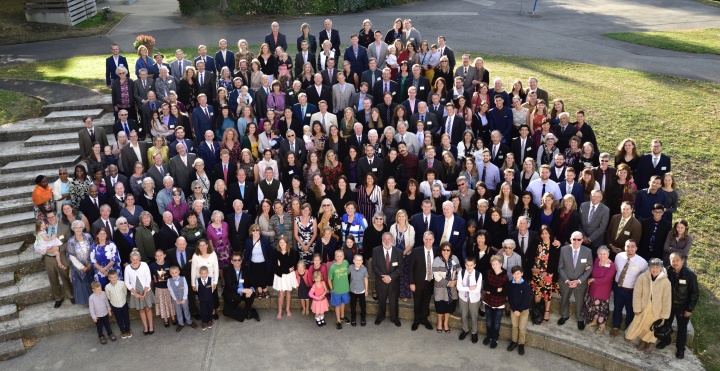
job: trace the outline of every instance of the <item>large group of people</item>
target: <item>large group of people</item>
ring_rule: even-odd
[[[482,57],[456,56],[443,35],[429,43],[408,20],[397,19],[390,31],[373,30],[369,19],[342,49],[341,38],[328,19],[316,38],[303,23],[293,56],[276,21],[255,55],[242,38],[233,52],[224,38],[213,58],[204,44],[191,62],[179,48],[169,65],[160,52],[151,59],[145,47],[139,47],[134,80],[116,44],[107,60],[106,84],[112,88],[116,143],[108,146],[105,132],[88,117],[78,135],[84,164],[58,170],[60,179],[51,185],[40,175],[33,196],[38,222],[38,252],[43,253],[58,307],[66,297],[81,305],[104,290],[125,338],[130,334],[127,309],[139,310],[146,335],[154,332],[152,307],[165,325],[194,326],[193,317],[208,329],[219,316],[219,291],[224,299],[223,315],[237,320],[260,319],[252,301],[269,299],[271,286],[278,294],[277,320],[290,315],[291,291],[297,290],[306,316],[312,309],[318,326],[325,325],[324,312],[334,306],[336,326],[366,324],[365,296],[378,300],[377,326],[383,321],[389,305],[389,321],[399,327],[398,302],[414,301],[413,332],[422,326],[429,328],[430,301],[434,301],[438,333],[449,333],[448,318],[459,306],[464,325],[458,338],[478,342],[477,318],[484,315],[488,329],[482,344],[497,348],[502,314],[511,317],[513,332],[508,351],[524,352],[526,323],[547,327],[553,294],[561,296],[560,326],[568,322],[573,295],[578,330],[597,326],[595,333],[618,336],[624,321],[627,340],[641,339],[637,349],[650,353],[663,329],[678,320],[677,358],[684,357],[687,324],[698,299],[697,279],[685,263],[693,242],[687,221],[678,216],[678,195],[669,157],[663,153],[662,140],[653,140],[646,155],[632,138],[624,139],[615,150],[602,150],[582,108],[571,114],[561,98],[552,99],[533,76],[525,88],[518,78],[506,89],[500,77],[492,79]],[[94,320],[108,310],[92,298]],[[657,348],[668,346],[670,335],[661,338]]]

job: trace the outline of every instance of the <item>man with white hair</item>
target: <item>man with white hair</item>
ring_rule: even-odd
[[[579,231],[574,231],[571,236],[571,244],[561,247],[558,269],[561,294],[561,317],[558,322],[561,327],[569,318],[570,295],[574,295],[576,308],[576,317],[579,331],[583,331],[585,327],[584,319],[582,315],[582,311],[584,303],[584,299],[588,289],[588,280],[593,268],[592,254],[590,249],[583,245],[583,233]]]
[[[560,123],[553,126],[552,130],[558,138],[558,139],[556,144],[561,154],[569,147],[569,140],[577,134],[577,130],[574,125],[570,125],[569,116],[569,112],[563,112],[559,114]]]
[[[170,74],[179,79],[184,75],[186,67],[192,67],[192,62],[184,58],[184,52],[180,49],[176,49],[175,54],[176,60],[170,63]]]
[[[159,77],[155,79],[155,92],[158,100],[160,101],[169,102],[169,96],[171,91],[177,91],[178,78],[170,74],[170,69],[164,65],[159,68]]]
[[[454,206],[452,201],[445,201],[442,205],[442,216],[439,222],[435,224],[435,228],[434,235],[436,236],[435,240],[436,246],[444,242],[449,242],[453,247],[453,255],[463,262],[465,258],[466,225],[465,221],[454,213]]]
[[[168,174],[164,177],[162,181],[163,189],[157,192],[156,198],[158,206],[159,213],[164,213],[167,205],[172,202],[172,190],[174,186],[174,181],[173,177]],[[183,193],[182,199],[185,199],[185,195]]]
[[[530,77],[528,81],[528,87],[524,89],[528,97],[533,92],[537,98],[537,99],[541,99],[545,101],[545,103],[549,105],[549,97],[548,92],[538,87],[538,79],[535,77]],[[527,97],[526,100],[527,102]]]
[[[108,236],[108,240],[112,240],[113,233],[116,219],[110,216],[111,212],[111,208],[108,204],[104,204],[100,206],[100,218],[93,222],[91,226],[91,231],[93,236],[96,236],[99,230],[103,229],[107,232]]]
[[[158,232],[158,238],[156,239],[157,243],[156,248],[162,250],[167,251],[175,246],[176,241],[180,236],[180,232],[182,227],[178,223],[173,220],[173,214],[169,211],[164,211],[162,214],[163,221]]]
[[[496,104],[494,100],[496,95],[501,95],[503,98],[503,105],[506,107],[510,107],[512,102],[508,93],[504,88],[503,82],[501,78],[495,78],[493,81],[493,88],[489,89],[490,103],[490,109],[495,108]]]
[[[274,51],[279,46],[283,48],[283,50],[287,50],[288,46],[285,35],[279,32],[279,26],[278,22],[271,22],[271,33],[265,36],[264,42],[268,44],[271,51]]]
[[[354,146],[359,150],[369,143],[368,139],[367,134],[363,132],[364,128],[363,124],[357,121],[353,126],[353,135],[350,135],[347,139],[347,147]]]
[[[377,317],[375,321],[375,325],[380,325],[385,317],[387,301],[389,301],[389,307],[390,321],[394,323],[398,328],[402,325],[398,317],[398,307],[400,275],[403,270],[404,265],[404,261],[401,250],[393,247],[393,237],[388,231],[382,234],[382,245],[373,248],[372,259],[372,269],[375,275],[375,282],[378,299],[378,306]]]
[[[174,180],[177,187],[184,191],[189,190],[190,180],[190,175],[193,170],[193,164],[196,158],[195,154],[186,152],[186,146],[179,142],[176,147],[178,154],[170,159],[169,167],[170,173]]]

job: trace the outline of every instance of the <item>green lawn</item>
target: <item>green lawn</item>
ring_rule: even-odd
[[[491,78],[500,77],[509,85],[516,77],[525,82],[531,75],[539,78],[541,87],[547,90],[553,98],[562,98],[569,112],[584,109],[588,122],[595,128],[601,148],[612,153],[622,139],[632,136],[639,144],[641,152],[649,152],[651,139],[658,138],[663,141],[666,154],[671,155],[680,195],[680,209],[676,217],[688,218],[695,241],[687,263],[698,273],[702,290],[702,301],[692,318],[696,333],[695,349],[707,369],[720,370],[720,262],[718,258],[716,236],[720,215],[719,178],[716,169],[720,168],[720,140],[716,134],[720,129],[720,85],[686,80],[639,72],[575,63],[493,55],[483,55],[486,65],[492,72]],[[73,58],[68,60],[26,64],[0,68],[0,77],[28,77],[73,83],[105,91],[103,76],[105,55]],[[133,71],[135,56],[131,53],[125,53]],[[173,55],[173,49],[162,50],[167,57]],[[194,54],[194,48],[186,48],[187,54]]]
[[[677,31],[657,32],[631,32],[607,33],[602,35],[606,37],[618,40],[652,47],[677,51],[695,53],[720,55],[720,29],[714,28],[705,29]]]
[[[0,90],[0,125],[19,120],[40,116],[43,103],[39,100],[25,95],[24,94]]]

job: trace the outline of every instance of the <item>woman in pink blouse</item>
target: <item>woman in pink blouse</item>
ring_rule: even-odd
[[[211,214],[211,223],[207,226],[206,233],[209,240],[213,248],[217,255],[222,276],[222,268],[223,268],[230,264],[230,257],[232,252],[231,250],[229,238],[229,228],[227,223],[223,221],[224,217],[223,212],[216,210]]]
[[[590,322],[589,327],[599,326],[595,334],[603,334],[605,330],[605,325],[608,319],[610,313],[609,308],[609,300],[616,271],[616,266],[609,258],[609,252],[606,247],[600,246],[597,252],[598,258],[595,259],[591,276],[588,280],[589,288],[588,292],[586,296],[582,314],[586,322]]]

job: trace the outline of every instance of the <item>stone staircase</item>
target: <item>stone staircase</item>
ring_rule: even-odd
[[[59,167],[63,166],[71,168],[80,161],[77,132],[83,128],[82,118],[90,114],[94,119],[95,125],[105,127],[107,134],[112,132],[113,119],[110,97],[100,95],[81,100],[45,105],[42,110],[45,117],[23,120],[0,127],[0,195],[0,361],[23,354],[25,350],[21,339],[42,337],[79,328],[80,319],[87,319],[87,307],[75,306],[67,302],[59,309],[55,309],[48,279],[39,257],[33,250],[34,217],[31,196],[36,175],[44,174],[52,184],[57,178]],[[110,133],[107,141],[114,143],[114,137]]]

